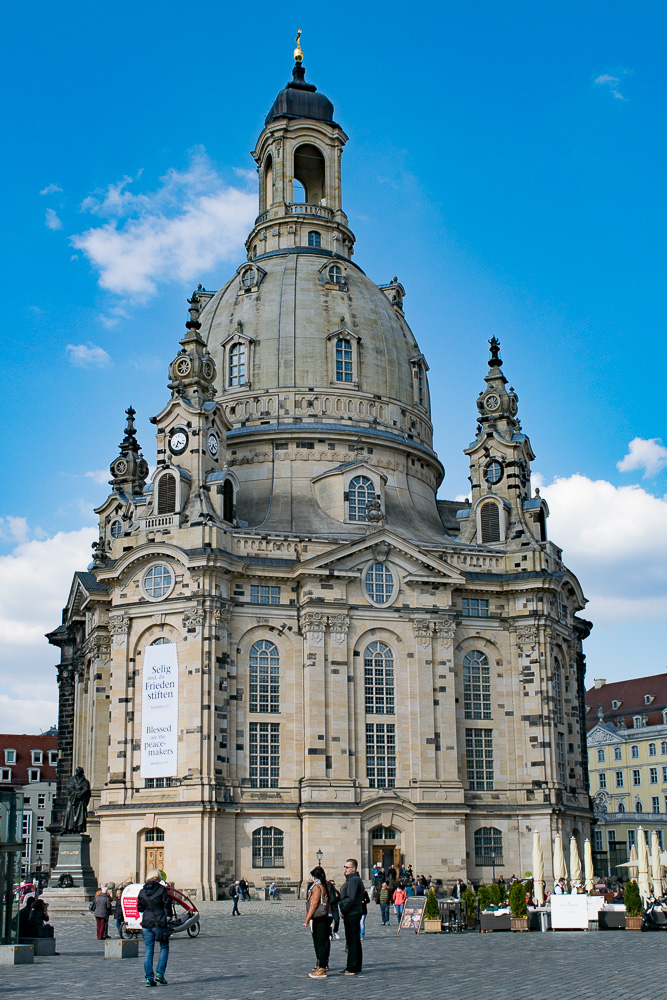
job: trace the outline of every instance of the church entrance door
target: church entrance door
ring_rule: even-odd
[[[150,845],[152,846],[146,847],[146,872],[153,868],[160,870],[164,870],[164,846],[159,846],[161,847]]]

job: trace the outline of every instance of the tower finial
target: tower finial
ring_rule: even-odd
[[[295,63],[300,64],[303,62],[303,52],[300,45],[300,38],[302,33],[302,29],[298,29],[296,39],[296,47],[293,54],[294,56]]]
[[[502,361],[499,356],[500,344],[495,334],[489,341],[491,354],[491,358],[489,361],[489,367],[501,367]]]

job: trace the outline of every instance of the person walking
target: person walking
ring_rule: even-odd
[[[240,916],[240,913],[238,907],[239,900],[242,896],[242,892],[240,884],[240,881],[237,880],[232,888],[233,908],[232,912],[232,916]]]
[[[97,940],[103,940],[108,939],[108,921],[113,909],[111,899],[106,890],[106,885],[102,885],[102,890],[96,896],[94,902],[94,906],[92,911],[96,919],[97,927]]]
[[[365,888],[362,903],[362,913],[360,923],[360,938],[362,941],[365,937],[365,928],[368,911],[368,904],[371,902],[367,891]]]
[[[306,917],[304,927],[311,926],[313,941],[316,957],[316,968],[308,974],[313,979],[326,978],[330,953],[331,918],[326,876],[322,866],[316,866],[310,873],[313,879],[308,892]]]
[[[393,895],[393,903],[399,926],[401,921],[403,911],[407,895],[402,883],[399,882],[399,884]]]
[[[154,868],[148,871],[146,882],[138,894],[137,909],[142,915],[142,933],[145,945],[144,971],[147,987],[156,987],[158,983],[167,986],[165,975],[169,954],[169,919],[173,914],[173,905],[165,887],[161,882],[161,872]],[[153,971],[153,960],[156,941],[161,945],[155,975]]]
[[[388,886],[386,882],[383,882],[377,897],[377,901],[380,907],[382,926],[389,925],[390,908],[391,894]]]
[[[241,899],[245,902],[249,897],[249,887],[247,881],[242,877],[239,881],[239,885],[241,892]]]
[[[121,889],[116,889],[115,898],[113,905],[113,914],[119,938],[122,938],[122,926],[124,921],[124,917],[121,900],[122,894]]]
[[[346,879],[341,888],[339,908],[343,918],[347,950],[347,959],[345,975],[357,975],[361,973],[363,956],[360,933],[360,926],[363,907],[364,885],[358,873],[358,863],[356,859],[350,858],[345,863],[344,868]]]

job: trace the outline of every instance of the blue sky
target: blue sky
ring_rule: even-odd
[[[137,407],[139,438],[150,461],[155,456],[150,418],[166,401],[166,370],[187,319],[186,298],[198,281],[217,289],[243,258],[242,242],[256,211],[253,148],[267,110],[290,74],[295,31],[301,26],[307,76],[331,99],[350,140],[344,154],[344,204],[357,238],[355,261],[378,283],[397,275],[406,287],[406,315],[430,364],[436,448],[448,472],[441,496],[465,494],[467,466],[462,450],[472,439],[490,335],[500,337],[506,374],[520,396],[520,416],[538,457],[533,468],[551,506],[550,534],[582,581],[596,628],[587,644],[589,679],[645,675],[667,669],[663,635],[667,616],[667,456],[661,357],[665,341],[665,6],[657,3],[418,3],[410,7],[359,3],[343,17],[309,4],[248,6],[110,3],[32,6],[29,26],[18,7],[4,13],[9,43],[2,63],[5,125],[13,143],[0,163],[5,201],[2,278],[6,303],[3,463],[6,474],[0,509],[0,729],[47,727],[55,717],[54,651],[39,637],[58,623],[72,571],[88,563],[93,507],[105,497],[108,465],[117,452],[126,405]]]

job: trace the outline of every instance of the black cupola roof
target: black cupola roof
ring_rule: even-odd
[[[298,62],[294,67],[291,81],[277,96],[265,120],[267,126],[274,120],[282,117],[295,118],[304,118],[333,123],[333,105],[323,94],[317,93],[317,88],[313,85],[305,82],[305,68]]]

